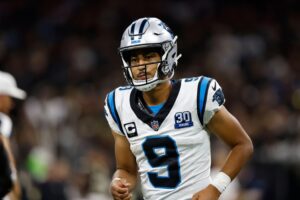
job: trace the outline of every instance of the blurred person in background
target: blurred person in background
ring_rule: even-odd
[[[9,139],[12,133],[12,121],[8,115],[13,108],[13,102],[12,98],[21,99],[25,99],[26,93],[22,90],[17,87],[16,81],[14,77],[10,74],[2,71],[0,71],[0,139],[2,143],[9,162],[9,169],[11,173],[10,176],[12,183],[12,188],[10,193],[4,197],[4,200],[19,200],[21,197],[21,190],[19,182],[17,175],[17,170],[15,161],[13,153],[11,147]]]
[[[7,151],[5,150],[3,142],[2,137],[0,137],[0,199],[1,199],[12,189],[12,185],[11,172],[9,161],[7,155]]]
[[[204,76],[175,80],[171,80],[174,74],[174,70],[181,55],[177,55],[177,38],[166,24],[157,18],[140,18],[129,25],[123,33],[120,48],[120,52],[123,63],[124,74],[129,86],[118,88],[108,94],[105,103],[105,113],[113,134],[115,142],[116,170],[111,183],[111,194],[115,200],[128,200],[132,198],[132,192],[136,185],[139,172],[144,199],[167,200],[179,199],[206,200],[217,200],[225,189],[236,176],[252,154],[253,148],[251,140],[236,118],[228,112],[224,106],[225,100],[222,90],[216,80]],[[231,148],[225,163],[212,181],[210,177],[211,158],[209,134],[214,133]]]

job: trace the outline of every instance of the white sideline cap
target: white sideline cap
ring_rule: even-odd
[[[26,97],[26,92],[21,89],[18,88],[16,82],[15,78],[10,74],[6,72],[0,71],[0,94],[10,96],[19,99],[25,99]]]

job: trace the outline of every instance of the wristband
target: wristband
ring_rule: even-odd
[[[212,183],[211,184],[217,188],[220,192],[220,193],[224,192],[224,191],[229,184],[230,184],[231,180],[231,179],[228,175],[223,172],[219,172],[212,181]]]

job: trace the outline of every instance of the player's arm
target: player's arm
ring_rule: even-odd
[[[205,77],[199,84],[200,91],[199,93],[198,106],[200,115],[200,120],[208,130],[216,135],[230,147],[230,152],[221,170],[212,181],[212,183],[205,189],[194,194],[193,200],[216,200],[229,184],[237,175],[241,169],[250,157],[253,152],[253,146],[251,140],[236,118],[224,108],[225,98],[222,89],[216,80]],[[206,104],[202,103],[206,101]]]
[[[126,200],[131,198],[131,193],[134,188],[135,188],[137,180],[137,167],[136,163],[135,158],[130,149],[129,143],[126,137],[112,131],[115,143],[115,150],[116,166],[116,170],[113,176],[112,182],[111,185],[111,192],[114,198],[114,199],[121,200]]]
[[[113,176],[110,189],[112,195],[114,199],[119,200],[127,200],[131,199],[131,191],[135,188],[137,177],[137,168],[135,158],[130,149],[130,145],[127,139],[123,133],[120,122],[118,116],[118,111],[116,103],[117,98],[114,90],[107,95],[104,105],[105,116],[110,126],[114,138],[115,146],[116,170]]]
[[[214,115],[210,121],[207,126],[209,130],[223,140],[231,149],[231,150],[224,165],[221,170],[221,171],[225,173],[233,180],[237,175],[246,162],[248,161],[253,152],[253,145],[251,140],[243,128],[235,117],[230,113],[228,111],[223,105],[220,110]]]
[[[251,140],[236,118],[231,114],[227,110],[224,106],[221,106],[220,110],[216,112],[207,125],[208,129],[213,133],[223,140],[231,149],[226,161],[219,174],[217,175],[218,179],[214,179],[212,183],[208,187],[201,191],[193,195],[193,200],[217,200],[219,197],[222,191],[224,191],[226,187],[237,175],[246,162],[248,161],[253,152],[253,146]]]

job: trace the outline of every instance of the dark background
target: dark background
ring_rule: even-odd
[[[25,102],[16,101],[16,107],[12,114],[14,121],[14,132],[12,140],[24,192],[28,199],[57,199],[109,199],[108,187],[114,168],[113,140],[103,115],[103,102],[106,94],[117,86],[126,84],[121,71],[121,63],[117,50],[122,33],[132,21],[144,16],[156,16],[169,25],[178,38],[179,50],[183,55],[176,70],[176,78],[205,75],[216,78],[223,88],[226,99],[226,107],[238,118],[253,140],[255,148],[254,156],[240,174],[235,188],[231,193],[237,195],[226,199],[257,200],[296,200],[300,189],[300,27],[299,3],[295,0],[273,1],[172,0],[161,1],[157,0],[146,1],[88,0],[83,1],[77,0],[13,0],[0,2],[0,69],[12,73],[18,81],[18,85],[29,93]],[[214,156],[214,166],[224,158],[225,147],[212,136],[212,152]]]

